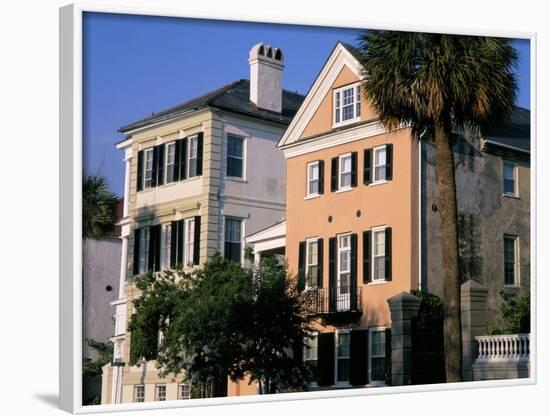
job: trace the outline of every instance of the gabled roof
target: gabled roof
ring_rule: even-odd
[[[210,107],[258,118],[264,120],[284,125],[288,125],[298,109],[304,98],[304,96],[296,92],[283,90],[282,99],[282,110],[281,114],[259,108],[254,105],[250,100],[250,80],[242,79],[233,82],[215,90],[172,107],[153,114],[149,117],[140,120],[122,127],[118,130],[123,133],[153,124],[169,120],[187,113],[204,108]]]

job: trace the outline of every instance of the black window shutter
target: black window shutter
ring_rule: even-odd
[[[137,174],[137,191],[142,191],[143,189],[143,167],[144,155],[143,151],[139,151],[138,153]]]
[[[164,177],[165,149],[165,145],[163,144],[158,146],[158,154],[157,175],[157,185],[160,185],[159,186],[164,184]]]
[[[302,291],[305,287],[305,277],[306,273],[305,269],[306,241],[300,241],[299,244],[298,268],[298,280],[297,284],[298,286],[298,290]]]
[[[387,144],[386,147],[386,180],[392,180],[392,174],[393,168],[392,170],[393,164],[393,144]]]
[[[317,278],[317,287],[322,289],[323,285],[323,258],[324,242],[323,238],[319,238],[317,242],[318,248],[318,263],[317,267],[318,271]]]
[[[177,260],[176,263],[182,265],[183,265],[184,261],[184,219],[177,221],[177,257],[176,255]]]
[[[364,184],[369,185],[372,181],[372,171],[371,167],[372,161],[371,153],[372,153],[371,149],[365,149],[364,152],[364,161],[363,180]]]
[[[133,263],[133,274],[138,276],[139,272],[139,262],[140,240],[140,235],[141,229],[138,228],[134,230],[134,242]]]
[[[392,373],[392,357],[391,334],[391,326],[390,328],[386,328],[385,333],[385,382],[387,386],[391,385]]]
[[[153,149],[152,173],[151,187],[156,187],[157,185],[158,172],[159,158],[159,147],[155,146]]]
[[[181,145],[182,141],[180,140],[176,140],[174,146],[174,160],[173,177],[172,181],[176,182],[179,181],[180,177],[180,159]]]
[[[198,133],[197,148],[197,160],[196,164],[197,168],[197,176],[201,176],[203,172],[203,141],[204,143],[203,136],[203,132],[199,132],[201,133]]]
[[[331,159],[331,192],[337,191],[338,189],[338,169],[339,159],[340,158],[336,157]]]
[[[388,226],[385,230],[385,269],[386,281],[391,281],[392,279],[392,228]]]
[[[155,231],[155,241],[154,245],[155,245],[154,255],[155,259],[154,264],[154,271],[160,271],[161,269],[161,265],[160,261],[161,255],[161,224],[153,226],[153,227]]]
[[[350,383],[353,385],[363,385],[367,384],[368,356],[368,330],[352,330],[350,334]]]
[[[334,358],[334,332],[330,332],[328,333],[322,333],[318,334],[318,376],[319,374],[318,382],[319,386],[329,386],[334,384],[334,369],[335,365]]]
[[[188,140],[187,138],[183,138],[180,142],[180,159],[179,163],[180,167],[180,174],[179,179],[182,180],[187,178],[187,157],[188,145],[187,147]]]
[[[160,268],[160,225],[149,226],[149,237],[148,260],[148,271],[158,271]]]
[[[363,283],[367,283],[371,282],[371,231],[364,231],[363,234]]]
[[[195,216],[194,219],[194,239],[193,260],[193,264],[195,265],[199,265],[200,261],[200,244],[201,222],[201,216]]]
[[[336,269],[337,265],[336,262],[337,254],[336,237],[330,237],[329,240],[329,294],[329,310],[333,311],[335,307],[336,285]]]
[[[318,164],[319,168],[319,194],[323,194],[324,192],[324,162],[323,160],[319,160]]]
[[[350,237],[351,244],[350,259],[351,264],[350,267],[350,306],[352,311],[357,311],[357,249],[357,234],[353,233]]]
[[[352,152],[351,155],[351,186],[356,188],[357,184],[357,156],[357,152]]]
[[[172,221],[171,224],[171,231],[170,254],[170,266],[171,268],[175,268],[178,262],[177,258],[178,240],[178,222],[176,221]]]

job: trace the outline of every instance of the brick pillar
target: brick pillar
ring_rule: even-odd
[[[486,308],[486,302],[488,289],[472,280],[467,280],[461,287],[461,315],[463,360],[462,358],[463,377],[463,381],[472,381],[473,377],[472,364],[477,355],[477,343],[474,337],[486,334],[487,315]]]
[[[392,322],[391,329],[391,340],[392,386],[411,385],[412,365],[412,319],[418,315],[421,301],[420,299],[406,292],[403,292],[392,297],[387,300],[391,313],[391,318]]]

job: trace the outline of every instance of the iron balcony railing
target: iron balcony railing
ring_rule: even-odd
[[[328,315],[342,313],[360,313],[362,310],[361,287],[342,287],[322,288],[311,288],[306,290],[309,298],[310,310],[311,314],[320,315]]]

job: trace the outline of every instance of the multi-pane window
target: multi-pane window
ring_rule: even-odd
[[[228,134],[227,159],[227,176],[232,177],[243,178],[243,168],[244,154],[243,149],[244,139],[240,137]]]
[[[337,383],[349,383],[350,377],[350,332],[337,332],[336,335],[336,367],[337,371],[336,374],[337,378],[336,379]]]
[[[144,188],[150,188],[152,185],[153,163],[153,150],[152,148],[144,151],[144,162],[145,160],[144,169]]]
[[[172,233],[171,223],[166,224],[162,225],[162,238],[161,261],[161,269],[169,269],[171,262],[171,237]]]
[[[381,147],[374,149],[374,182],[382,181],[386,179],[386,146]]]
[[[144,385],[135,385],[134,388],[134,402],[144,402],[145,393],[145,389]]]
[[[349,310],[350,306],[350,290],[351,268],[351,235],[342,235],[338,237],[338,278],[336,295],[337,307],[338,310]]]
[[[149,247],[150,231],[148,227],[140,228],[139,240],[140,238],[139,247],[139,273],[142,274],[147,272],[148,266]]]
[[[505,235],[504,238],[504,284],[507,286],[512,286],[517,285],[518,281],[518,240],[517,236]]]
[[[513,162],[509,161],[503,161],[503,182],[504,190],[503,190],[505,194],[513,195],[517,195],[516,179],[517,167]]]
[[[188,143],[188,177],[192,177],[197,176],[197,167],[198,145],[198,136],[194,136],[189,138]]]
[[[385,343],[385,329],[381,330],[371,330],[370,335],[370,346],[369,350],[370,354],[370,364],[369,368],[371,373],[369,381],[374,382],[378,381],[381,382],[385,381],[385,354],[386,350]]]
[[[307,240],[306,245],[306,289],[317,288],[318,270],[318,239]]]
[[[360,85],[356,85],[349,87],[345,87],[334,92],[334,123],[339,124],[350,121],[354,121],[360,117]]]
[[[194,252],[194,245],[195,223],[194,218],[186,219],[184,227],[185,229],[185,235],[184,244],[185,248],[184,255],[184,261],[185,265],[189,266],[193,266]]]
[[[174,177],[175,157],[175,142],[172,142],[165,145],[165,153],[166,153],[165,157],[166,165],[165,174],[166,176],[165,183],[173,182],[177,179]]]
[[[162,384],[163,385],[156,385],[155,388],[155,401],[166,401],[166,385]]]
[[[318,334],[313,334],[308,337],[306,337],[304,347],[303,357],[304,363],[308,365],[313,369],[317,369],[318,353]]]
[[[320,167],[319,161],[308,163],[307,168],[307,195],[315,195],[319,194],[320,178],[319,166]]]
[[[339,189],[347,188],[351,187],[352,179],[352,158],[351,154],[348,154],[339,156],[339,162],[340,166],[339,173]]]
[[[380,230],[374,230],[373,233],[373,281],[381,281],[385,280],[386,276],[385,265],[385,242],[386,236],[385,229]]]
[[[232,260],[239,263],[241,262],[241,219],[227,218],[225,219],[224,248],[224,257],[227,259]]]
[[[179,384],[178,389],[178,399],[183,400],[190,399],[191,397],[191,386],[188,384]]]

